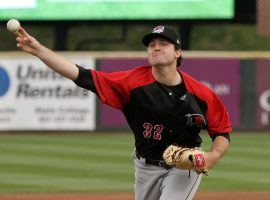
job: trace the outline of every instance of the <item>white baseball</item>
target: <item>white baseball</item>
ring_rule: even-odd
[[[10,19],[7,23],[7,29],[11,32],[16,32],[20,27],[20,22],[18,20],[14,19]]]

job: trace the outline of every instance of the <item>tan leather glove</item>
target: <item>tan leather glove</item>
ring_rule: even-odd
[[[167,165],[171,166],[175,166],[177,168],[184,170],[195,170],[198,174],[202,173],[206,175],[208,174],[209,170],[208,170],[204,151],[202,151],[197,148],[187,148],[174,145],[169,145],[171,146],[167,147],[163,154],[163,158]]]

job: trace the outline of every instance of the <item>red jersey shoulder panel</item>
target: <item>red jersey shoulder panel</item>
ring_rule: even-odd
[[[207,129],[210,136],[212,136],[218,133],[227,133],[232,131],[232,127],[231,124],[227,110],[218,96],[209,88],[194,78],[184,72],[180,71],[180,73],[183,79],[186,86],[188,92],[196,96],[207,104],[207,110],[206,114],[207,122]]]
[[[99,71],[91,70],[91,72],[98,95],[102,102],[102,103],[107,104],[117,109],[122,110],[124,105],[129,102],[130,96],[130,91],[135,88],[155,82],[155,80],[152,75],[152,71],[150,66],[141,66],[135,68],[131,70],[114,72],[108,73]]]

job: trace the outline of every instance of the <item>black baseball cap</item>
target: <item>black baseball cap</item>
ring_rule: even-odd
[[[148,47],[149,44],[152,39],[157,38],[165,38],[171,42],[176,45],[176,47],[180,49],[181,47],[181,41],[179,36],[175,30],[171,27],[167,26],[162,26],[162,25],[154,28],[151,33],[147,34],[143,37],[142,42],[144,45],[144,46]]]

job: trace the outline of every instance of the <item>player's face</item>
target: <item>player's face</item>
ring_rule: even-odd
[[[176,51],[174,45],[175,44],[173,44],[167,40],[162,38],[156,38],[151,40],[148,46],[148,60],[152,67],[153,66],[166,66],[171,65],[176,66],[177,58],[181,55],[181,51],[179,50]]]

